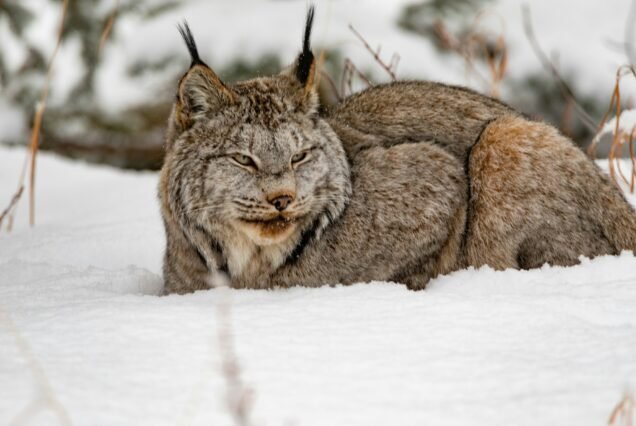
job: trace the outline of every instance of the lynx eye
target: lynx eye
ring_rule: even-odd
[[[252,158],[246,155],[240,154],[235,154],[231,156],[231,159],[240,165],[248,167],[251,167],[255,169],[257,168],[256,164]]]
[[[301,161],[305,160],[307,156],[307,152],[305,151],[306,152],[301,152],[294,155],[291,160],[292,162],[292,164],[296,164],[301,162]]]

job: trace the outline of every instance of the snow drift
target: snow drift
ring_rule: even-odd
[[[400,285],[381,282],[349,286],[267,291],[212,290],[184,296],[155,297],[161,290],[160,266],[164,240],[155,194],[157,174],[124,172],[80,164],[43,154],[38,159],[37,226],[31,230],[25,225],[26,203],[22,203],[13,233],[0,235],[0,423],[45,424],[116,425],[232,424],[226,397],[226,376],[221,365],[227,354],[219,344],[220,320],[218,306],[229,302],[231,329],[240,372],[253,401],[249,412],[254,424],[439,425],[532,425],[554,424],[603,425],[625,390],[636,386],[636,259],[631,253],[585,261],[571,268],[549,267],[528,271],[464,270],[432,281],[426,292],[412,292]],[[25,151],[0,148],[0,195],[5,202],[13,191]]]

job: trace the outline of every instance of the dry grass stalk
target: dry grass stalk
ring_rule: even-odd
[[[491,84],[490,93],[492,97],[500,98],[501,94],[500,87],[506,72],[508,60],[508,50],[503,36],[498,36],[494,45],[490,44],[486,44],[484,47],[486,59],[491,77]]]
[[[556,81],[565,99],[572,103],[574,109],[583,125],[588,128],[591,132],[596,132],[597,128],[594,120],[585,110],[581,105],[570,86],[565,81],[561,76],[556,66],[545,53],[540,46],[535,35],[531,20],[531,13],[528,5],[524,5],[522,9],[524,29],[526,35],[536,56],[537,56],[544,68],[548,70]]]
[[[477,77],[489,90],[490,95],[497,98],[501,97],[500,87],[507,71],[508,57],[508,51],[504,36],[504,25],[500,16],[501,29],[499,33],[491,33],[480,28],[481,21],[487,15],[483,12],[479,12],[469,30],[459,36],[453,35],[441,19],[434,23],[433,28],[437,43],[441,48],[455,53],[462,57],[465,63],[467,72]],[[477,60],[481,60],[486,63],[490,76],[486,76],[479,71],[476,65]]]
[[[229,282],[216,287],[220,294],[217,309],[218,337],[222,367],[222,371],[225,381],[227,390],[226,397],[227,407],[236,426],[247,426],[251,424],[250,418],[253,396],[253,391],[245,386],[241,377],[241,368],[235,352],[231,320],[231,312],[230,293]]]
[[[8,218],[8,229],[10,232],[13,221],[13,215],[18,205],[25,187],[26,168],[29,163],[29,222],[32,227],[35,223],[35,183],[36,161],[37,152],[39,148],[39,140],[41,132],[42,120],[48,97],[53,68],[54,61],[60,46],[69,0],[64,0],[63,3],[56,44],[48,65],[44,86],[41,95],[40,99],[36,106],[27,159],[21,173],[17,190],[12,197],[8,206],[0,216],[0,231],[4,219]]]
[[[35,223],[35,189],[36,161],[37,153],[39,146],[39,141],[41,132],[42,120],[48,98],[53,69],[54,62],[60,47],[63,33],[64,26],[69,0],[64,0],[62,7],[62,11],[58,29],[57,38],[54,50],[49,61],[47,72],[40,100],[36,106],[34,122],[31,135],[30,146],[31,155],[29,189],[29,222],[32,227]]]
[[[23,337],[14,323],[0,306],[0,328],[4,328],[14,339],[19,350],[20,354],[30,369],[37,386],[35,397],[19,412],[9,425],[14,426],[27,424],[40,412],[44,410],[49,410],[54,413],[57,418],[60,425],[67,426],[73,425],[67,410],[58,400],[41,364],[39,363],[26,339]]]
[[[340,101],[354,93],[354,83],[356,79],[363,83],[366,87],[372,87],[374,84],[355,64],[351,59],[345,58],[342,72],[340,78],[340,83],[339,88],[336,84],[327,74],[323,72],[323,77],[327,78],[330,86],[333,89],[336,96]],[[400,57],[395,52],[388,63],[383,60],[380,56],[381,50],[381,45],[374,51],[361,34],[350,24],[349,28],[362,43],[366,50],[372,55],[374,59],[389,76],[392,81],[397,81],[396,72]]]
[[[12,229],[14,216],[20,199],[23,193],[25,185],[24,184],[27,169],[29,162],[30,152],[28,152],[23,163],[22,167],[18,181],[18,187],[16,191],[12,197],[10,202],[7,208],[3,212],[0,216],[0,232],[2,229],[2,225],[5,218],[8,219],[7,230],[9,233]]]
[[[632,65],[623,65],[617,69],[615,83],[608,109],[604,115],[596,131],[596,134],[592,141],[588,150],[588,154],[594,159],[597,147],[604,133],[605,128],[613,113],[614,124],[614,128],[612,132],[612,140],[608,156],[610,175],[613,181],[618,185],[617,173],[625,183],[629,185],[632,194],[636,188],[636,158],[634,146],[634,140],[636,137],[636,126],[631,129],[625,129],[621,127],[620,120],[622,111],[621,98],[620,83],[623,77],[630,75],[636,78],[636,68]],[[632,167],[631,173],[629,179],[622,170],[620,160],[623,148],[627,144]]]
[[[613,410],[609,418],[608,423],[609,426],[634,426],[636,418],[636,400],[632,394],[626,393],[622,399]]]
[[[397,79],[395,71],[399,62],[399,57],[396,52],[393,55],[389,63],[386,63],[381,59],[380,54],[381,46],[378,46],[377,50],[374,51],[369,44],[355,28],[350,24],[349,28],[363,44],[366,50],[370,52],[374,59],[386,72],[390,77],[392,81],[396,81]]]
[[[37,103],[30,143],[30,164],[29,171],[30,169],[29,180],[29,222],[30,226],[34,226],[35,222],[35,177],[37,152],[39,148],[39,139],[41,131],[42,118],[44,111],[44,103],[41,101]],[[49,85],[45,82],[45,88]]]
[[[252,402],[254,397],[254,392],[245,385],[241,377],[241,367],[236,355],[232,327],[231,314],[230,285],[228,279],[220,278],[214,285],[216,296],[216,320],[217,332],[216,341],[212,340],[212,348],[217,347],[221,363],[221,371],[225,384],[226,390],[224,404],[228,411],[235,426],[247,426],[252,424],[251,417]],[[200,382],[191,390],[189,399],[177,424],[184,425],[191,425],[200,403],[199,396],[203,390],[204,381],[202,376]]]
[[[34,118],[27,157],[27,160],[23,166],[20,177],[18,187],[11,200],[8,206],[0,216],[0,231],[4,219],[8,218],[8,225],[7,230],[11,231],[13,220],[13,216],[23,193],[25,186],[27,163],[29,166],[29,222],[32,227],[35,222],[35,182],[36,160],[37,152],[39,148],[39,140],[41,132],[42,118],[48,97],[54,61],[60,46],[69,0],[64,0],[63,3],[56,44],[48,65],[45,81],[40,100],[36,105]]]
[[[341,78],[341,82],[340,95],[343,99],[350,95],[354,92],[353,85],[353,77],[356,76],[368,87],[372,87],[373,83],[361,72],[349,58],[344,59],[343,72]]]
[[[104,29],[101,35],[98,48],[98,52],[102,52],[104,46],[111,32],[117,13],[119,8],[120,0],[115,0],[115,3],[111,12],[104,26]]]
[[[7,217],[8,219],[7,230],[9,233],[12,229],[14,217],[17,209],[18,202],[23,192],[24,188],[24,183],[28,165],[29,163],[30,152],[27,152],[21,169],[18,188],[14,198],[16,198],[15,202],[12,207],[8,212]],[[0,232],[2,222],[0,219]]]
[[[21,185],[13,196],[8,206],[0,215],[0,231],[2,228],[2,224],[5,218],[9,216],[12,212],[20,198],[22,194],[24,189],[24,185]]]

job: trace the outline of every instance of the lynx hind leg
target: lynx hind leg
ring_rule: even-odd
[[[525,153],[520,148],[524,145],[516,140],[519,136],[512,134],[509,128],[512,123],[505,119],[499,119],[489,124],[482,132],[469,154],[467,161],[467,170],[469,177],[469,196],[467,214],[467,226],[463,247],[464,265],[477,267],[488,265],[498,270],[518,267],[517,255],[519,247],[524,239],[525,225],[528,214],[536,216],[536,213],[525,208],[526,201],[528,197],[528,189],[522,176],[530,174],[530,166],[524,158]]]
[[[552,127],[542,123],[528,122],[528,144],[535,159],[532,177],[536,180],[540,198],[535,202],[540,208],[541,220],[538,227],[531,228],[526,237],[528,252],[521,251],[520,256],[533,257],[544,262],[557,265],[569,265],[579,263],[580,256],[593,257],[600,255],[616,254],[623,250],[636,250],[636,211],[626,200],[621,191],[592,160],[569,140]]]
[[[469,171],[471,178],[471,199],[469,203],[469,230],[465,248],[467,264],[478,266],[486,263],[498,269],[509,267],[537,267],[544,263],[570,265],[577,263],[580,255],[592,257],[603,254],[613,254],[622,249],[633,247],[636,236],[636,215],[617,188],[613,186],[600,170],[583,152],[551,126],[517,117],[503,117],[488,125],[473,149],[469,161]]]

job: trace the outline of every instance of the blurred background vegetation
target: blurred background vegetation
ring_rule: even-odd
[[[83,71],[67,97],[71,101],[49,104],[43,120],[41,149],[54,151],[70,157],[132,169],[158,169],[162,161],[163,132],[172,101],[171,90],[162,91],[149,102],[116,112],[105,111],[96,95],[96,76],[105,59],[99,48],[110,20],[112,24],[106,39],[106,45],[119,31],[118,21],[124,17],[133,17],[140,20],[152,20],[172,11],[183,2],[167,0],[118,1],[116,10],[105,6],[101,0],[70,1],[62,38],[64,42],[73,40],[78,46]],[[492,93],[527,114],[551,122],[582,145],[590,141],[592,134],[572,112],[571,100],[564,96],[553,78],[545,71],[531,73],[520,78],[505,75],[507,47],[493,35],[475,32],[474,23],[481,10],[497,0],[430,0],[405,4],[394,25],[422,38],[422,42],[432,42],[439,56],[459,56],[478,74],[478,69],[496,71],[481,77],[493,84]],[[48,59],[25,35],[26,29],[34,21],[36,12],[21,0],[2,0],[0,4],[0,23],[6,22],[5,34],[21,46],[24,53],[18,67],[8,65],[10,50],[0,49],[0,101],[22,111],[23,128],[28,129],[33,118],[34,106],[39,99]],[[258,57],[238,56],[215,69],[222,78],[230,82],[278,72],[287,62],[275,51],[263,51]],[[167,88],[173,86],[183,71],[183,58],[167,55],[151,61],[141,59],[128,67],[127,71],[132,78],[161,74]],[[327,50],[325,69],[338,88],[346,56],[338,47],[326,46]],[[592,97],[578,94],[578,101],[592,117],[600,120],[607,105]],[[14,136],[0,140],[8,144],[25,144],[26,138]],[[498,69],[507,89],[500,93],[496,76]],[[360,70],[373,80],[380,71],[365,68]],[[562,77],[572,85],[575,75],[567,74]],[[505,94],[513,92],[515,97],[506,98]],[[59,8],[62,0],[52,0]]]

